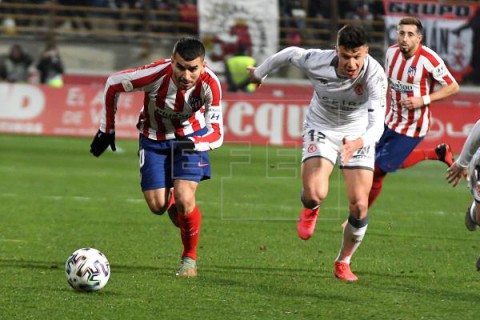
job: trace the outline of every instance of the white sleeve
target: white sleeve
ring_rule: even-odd
[[[384,130],[384,122],[386,110],[387,81],[384,71],[379,69],[379,72],[369,79],[368,88],[371,93],[368,103],[369,103],[368,110],[368,126],[366,132],[361,137],[365,146],[375,144],[380,138]]]
[[[256,78],[261,79],[265,77],[270,73],[277,70],[278,68],[282,67],[291,63],[298,67],[300,67],[299,61],[303,55],[306,50],[298,47],[288,47],[284,49],[269,57],[260,65],[255,69],[254,74]]]
[[[480,119],[475,124],[465,142],[459,157],[455,163],[461,167],[467,167],[471,160],[473,156],[480,147]]]

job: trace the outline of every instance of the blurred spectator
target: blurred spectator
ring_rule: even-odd
[[[249,74],[247,67],[250,66],[255,66],[256,62],[254,58],[248,55],[248,48],[243,46],[239,46],[235,55],[227,59],[225,65],[225,73],[229,92],[236,92],[240,91],[247,92],[254,92],[256,89],[256,84],[250,83]]]
[[[229,33],[232,41],[223,41],[219,36],[214,36],[211,40],[213,46],[211,56],[212,61],[223,61],[229,56],[233,55],[237,52],[239,47],[243,47],[247,55],[252,55],[253,49],[253,45],[252,40],[250,34],[249,27],[245,20],[238,18],[235,22],[230,28]]]
[[[39,72],[40,76],[40,83],[48,85],[54,87],[63,87],[63,82],[64,66],[60,54],[58,50],[54,44],[47,44],[38,62],[36,67]]]
[[[252,55],[253,45],[248,25],[246,20],[241,19],[236,19],[235,24],[231,26],[230,31],[230,35],[236,37],[236,42],[235,47],[233,51],[234,54],[239,51],[240,46],[244,50],[247,55]]]
[[[297,0],[289,1],[291,0],[279,0],[280,14],[280,27],[283,29],[280,34],[280,37],[287,40],[287,45],[292,46],[297,46],[301,45],[303,39],[301,35],[302,29],[304,29],[306,25],[305,24],[306,12],[301,1]]]
[[[140,31],[143,27],[142,22],[143,14],[137,11],[143,8],[143,1],[139,0],[115,0],[116,13],[115,17],[120,21],[118,25],[118,31]],[[137,22],[131,24],[125,22]]]
[[[88,15],[86,11],[73,8],[67,8],[70,7],[79,7],[83,6],[86,7],[90,5],[90,1],[76,0],[57,0],[59,4],[60,4],[66,7],[63,14],[66,16],[71,18],[70,22],[73,29],[86,28],[88,30],[92,30],[93,28]]]
[[[29,81],[29,69],[33,61],[31,57],[26,53],[25,53],[23,47],[15,43],[11,48],[9,54],[0,57],[0,80],[14,83],[19,82],[25,83]]]
[[[353,6],[352,5],[350,0],[338,0],[337,4],[338,6],[338,13],[341,19],[346,19],[346,16],[353,14],[355,10]]]
[[[383,2],[381,1],[375,0],[377,1],[372,1],[369,5],[371,13],[372,13],[375,20],[383,20],[385,16],[385,10]]]
[[[48,0],[0,0],[0,3],[3,2],[7,4],[16,4],[35,5],[27,8],[23,7],[7,9],[2,9],[8,14],[19,15],[16,17],[14,17],[14,24],[18,27],[39,26],[43,24],[44,18],[46,14],[46,10],[43,4],[46,4]],[[30,15],[33,17],[25,17]]]
[[[171,12],[175,9],[176,5],[172,0],[152,0],[151,3],[152,9],[161,11],[163,12],[153,12],[153,21],[159,24],[152,23],[152,31],[157,32],[174,32],[174,25],[173,23],[175,19]],[[198,20],[196,23],[198,24]]]
[[[346,19],[356,20],[360,20],[369,21],[373,20],[373,15],[370,11],[369,5],[364,1],[357,1],[353,11],[348,11],[345,16]]]
[[[190,24],[190,26],[185,25],[185,26],[180,27],[180,32],[184,32],[192,34],[198,34],[198,17],[197,6],[194,0],[182,0],[179,5],[178,10],[179,8],[179,22],[186,23]]]
[[[373,30],[377,32],[383,32],[385,28],[384,21],[385,16],[384,5],[382,1],[372,1],[369,5],[373,18],[376,22],[373,27]]]
[[[330,20],[332,11],[331,6],[331,1],[309,1],[308,16],[310,22],[309,25],[309,30],[315,30],[309,36],[313,38],[324,40],[331,40],[331,35],[330,30],[331,24]],[[317,31],[325,30],[328,32],[322,33]]]

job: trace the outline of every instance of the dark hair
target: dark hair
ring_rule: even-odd
[[[337,46],[342,46],[347,49],[352,49],[360,47],[367,44],[368,41],[366,31],[361,27],[357,25],[345,25],[338,31],[337,36]]]
[[[177,41],[173,49],[173,55],[178,53],[184,60],[189,61],[195,60],[196,58],[200,57],[203,59],[205,56],[205,48],[203,44],[199,39],[192,37],[184,37]]]
[[[421,34],[423,33],[423,26],[421,22],[418,18],[414,17],[403,17],[398,24],[398,26],[403,25],[413,25],[417,26],[418,33]]]

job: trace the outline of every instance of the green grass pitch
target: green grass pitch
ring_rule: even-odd
[[[176,279],[175,274],[181,250],[179,233],[166,216],[156,216],[149,213],[140,190],[136,141],[118,140],[119,152],[108,152],[98,159],[88,154],[90,139],[1,135],[0,140],[0,319],[279,319],[478,319],[480,308],[480,274],[474,267],[479,253],[479,232],[468,232],[463,225],[464,212],[471,199],[465,183],[455,189],[445,183],[445,164],[432,161],[387,176],[383,193],[370,211],[369,228],[362,244],[353,259],[352,269],[360,278],[359,283],[344,283],[333,278],[332,269],[341,241],[341,223],[347,215],[343,181],[338,171],[332,174],[328,199],[324,202],[315,235],[308,241],[301,241],[296,234],[296,221],[300,208],[300,148],[281,148],[228,144],[211,153],[213,178],[199,185],[197,198],[203,217],[199,253],[199,276],[195,279]],[[102,291],[88,294],[73,291],[67,283],[64,271],[65,260],[76,249],[89,246],[104,251],[110,262],[112,273],[109,283]]]

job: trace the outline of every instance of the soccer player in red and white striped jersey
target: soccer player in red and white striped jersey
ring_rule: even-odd
[[[111,75],[107,80],[104,92],[104,105],[100,128],[91,145],[91,151],[94,156],[99,156],[110,146],[115,152],[115,117],[118,95],[124,92],[144,91],[144,102],[137,125],[139,132],[139,156],[142,192],[151,211],[159,215],[167,211],[173,223],[179,227],[184,248],[181,258],[182,262],[177,275],[183,277],[193,277],[197,275],[196,261],[197,255],[196,251],[200,232],[201,215],[196,203],[195,194],[199,181],[210,178],[211,173],[208,151],[220,147],[223,141],[223,127],[221,103],[222,94],[219,79],[205,64],[205,48],[202,42],[195,38],[188,37],[179,40],[175,45],[171,59],[160,60],[139,68],[122,71]]]
[[[395,171],[400,168],[405,168],[427,159],[444,161],[448,166],[454,162],[449,145],[441,144],[437,148],[430,150],[415,149],[429,131],[431,116],[431,103],[445,98],[458,92],[459,86],[447,68],[443,60],[431,49],[421,44],[423,28],[420,20],[414,17],[405,17],[400,20],[397,29],[397,43],[389,48],[386,53],[385,70],[389,83],[391,98],[390,109],[386,116],[385,123],[385,130],[376,148],[375,170],[373,185],[369,197],[369,206],[371,206],[380,193],[382,188],[383,180],[387,173]],[[435,83],[442,85],[439,90],[433,91]]]

